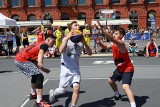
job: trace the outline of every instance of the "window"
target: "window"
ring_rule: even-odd
[[[70,20],[70,19],[68,14],[62,14],[61,16],[61,20]]]
[[[0,7],[2,7],[2,0],[0,0]]]
[[[139,1],[137,0],[130,0],[130,3],[137,3]]]
[[[129,27],[130,28],[134,29],[138,27],[138,12],[135,10],[131,10],[133,11],[129,12],[130,17],[129,15],[129,17],[132,22],[131,26],[130,24]]]
[[[78,5],[82,5],[86,4],[86,0],[78,0]]]
[[[28,0],[28,6],[35,6],[35,0]]]
[[[28,16],[28,21],[31,21],[36,20],[36,16],[33,14],[32,14]]]
[[[86,14],[85,13],[81,13],[78,15],[78,19],[81,20],[86,20]]]
[[[120,3],[120,0],[112,0],[112,3]]]
[[[61,0],[61,5],[69,5],[69,0]]]
[[[95,14],[94,19],[100,19],[100,13],[99,12]]]
[[[156,2],[156,0],[148,0],[148,2]]]
[[[103,4],[103,0],[95,0],[95,4]]]
[[[14,7],[19,6],[19,0],[11,0],[11,6]]]
[[[44,0],[44,5],[47,6],[52,6],[52,0]]]
[[[18,15],[14,14],[16,15],[12,15],[11,18],[17,21],[19,21],[20,20]]]

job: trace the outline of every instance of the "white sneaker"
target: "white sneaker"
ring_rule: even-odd
[[[54,98],[54,94],[53,96],[54,90],[52,88],[49,92],[49,99],[50,103],[53,103],[55,99]]]

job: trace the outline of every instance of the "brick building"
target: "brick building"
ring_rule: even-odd
[[[140,27],[146,28],[152,26],[150,25],[156,26],[160,26],[160,0],[0,0],[0,13],[1,13],[11,18],[22,21],[38,20],[41,18],[47,20],[62,20],[66,19],[69,20],[83,19],[90,25],[91,25],[91,21],[92,19],[96,19],[100,17],[99,12],[100,9],[115,9],[116,11],[116,15],[115,19],[126,18],[130,18],[130,20],[134,23],[129,27],[133,27],[135,28],[137,27],[142,28]],[[121,25],[122,27],[126,28],[130,25]]]

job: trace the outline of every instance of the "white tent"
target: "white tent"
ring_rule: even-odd
[[[16,20],[10,18],[5,16],[4,15],[0,13],[0,27],[3,28],[13,25],[16,25]]]
[[[128,19],[117,19],[113,20],[107,20],[107,25],[117,25],[128,24],[132,24],[132,22]],[[106,20],[100,20],[99,23],[100,21],[101,25],[106,25]],[[96,20],[92,20],[92,25],[97,24]]]

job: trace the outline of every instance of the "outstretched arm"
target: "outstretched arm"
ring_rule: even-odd
[[[121,40],[115,39],[112,35],[111,33],[105,32],[107,31],[103,29],[99,21],[97,21],[98,25],[98,27],[108,39],[112,42],[117,45],[117,46],[123,54],[126,50],[125,43]],[[106,24],[107,24],[107,23],[106,22]]]

